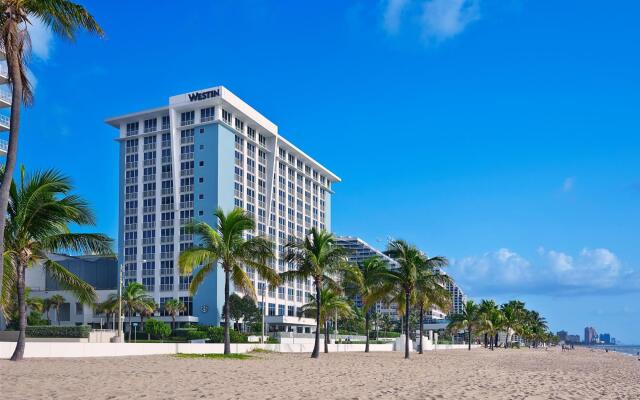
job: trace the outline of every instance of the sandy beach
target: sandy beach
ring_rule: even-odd
[[[155,399],[402,399],[640,399],[640,361],[635,357],[584,349],[567,352],[556,350],[490,350],[478,349],[470,352],[461,350],[430,352],[423,355],[413,354],[410,361],[403,360],[401,353],[356,353],[322,354],[320,360],[310,360],[306,354],[256,354],[247,360],[180,359],[175,356],[158,356],[82,359],[31,359],[18,363],[0,360],[0,391],[2,399],[128,399],[132,398]]]

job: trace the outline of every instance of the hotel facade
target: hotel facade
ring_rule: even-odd
[[[276,257],[269,265],[279,273],[296,267],[283,259],[284,245],[290,240],[302,238],[313,227],[331,231],[331,209],[332,185],[341,179],[281,136],[276,125],[223,86],[211,88],[170,97],[167,106],[110,118],[106,122],[120,131],[117,140],[120,146],[119,223],[119,259],[123,263],[124,283],[140,282],[160,306],[160,317],[165,302],[174,297],[187,305],[187,311],[179,318],[179,322],[197,322],[204,325],[216,325],[220,323],[224,297],[224,274],[220,268],[207,277],[193,298],[188,290],[192,275],[181,275],[177,266],[180,252],[197,244],[197,239],[188,233],[184,226],[196,219],[216,227],[217,221],[213,214],[218,206],[227,212],[236,207],[242,208],[256,220],[256,230],[247,234],[267,236],[276,246]],[[266,322],[273,331],[309,332],[315,321],[298,317],[298,310],[313,292],[312,280],[290,280],[275,288],[267,288],[263,279],[252,268],[245,268],[256,289],[259,307],[266,307]]]

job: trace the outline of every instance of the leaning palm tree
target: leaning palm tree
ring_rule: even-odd
[[[305,315],[312,316],[317,314],[317,305],[320,304],[320,319],[325,331],[324,352],[328,354],[329,334],[329,321],[333,315],[346,318],[354,317],[355,313],[351,306],[351,304],[347,298],[339,294],[340,293],[328,287],[321,289],[319,303],[314,295],[310,295],[309,302],[303,305],[300,309],[301,315]]]
[[[348,294],[352,296],[359,296],[362,304],[361,310],[364,315],[365,321],[366,341],[365,352],[369,352],[369,336],[371,312],[371,307],[386,296],[392,288],[391,281],[391,275],[387,263],[380,258],[375,256],[365,260],[358,266],[350,266],[345,269],[345,273],[343,285]]]
[[[398,308],[405,316],[404,333],[405,331],[405,358],[409,359],[409,338],[410,328],[409,317],[411,313],[410,305],[416,288],[420,269],[425,265],[427,257],[416,247],[402,240],[393,240],[389,242],[386,254],[396,260],[400,267],[390,271],[395,286],[396,296],[393,298],[405,300],[398,302]]]
[[[89,252],[93,254],[112,254],[111,246],[112,242],[107,236],[95,233],[71,233],[69,225],[95,225],[95,218],[87,203],[80,197],[71,193],[72,187],[68,178],[53,170],[37,172],[27,176],[22,168],[18,185],[13,181],[11,185],[9,206],[7,210],[4,236],[5,240],[4,261],[12,270],[11,274],[5,273],[3,281],[3,293],[12,285],[16,286],[19,312],[19,336],[12,360],[22,360],[24,352],[26,323],[25,284],[26,269],[37,264],[41,265],[50,276],[59,282],[64,289],[71,291],[81,304],[95,304],[96,296],[94,288],[51,258],[49,254],[59,252]],[[4,293],[0,298],[4,301],[8,296]]]
[[[468,337],[468,350],[471,350],[471,345],[473,330],[479,325],[479,306],[472,300],[468,300],[463,305],[463,309],[461,313],[453,314],[450,318],[450,322],[447,329],[451,331],[463,329],[467,331]]]
[[[315,317],[316,321],[315,343],[311,358],[319,358],[320,334],[321,318],[320,313],[321,307],[321,291],[324,286],[336,290],[340,290],[339,286],[334,279],[337,274],[342,271],[347,264],[347,251],[343,248],[336,245],[333,234],[318,230],[314,227],[302,241],[293,241],[286,245],[288,252],[285,257],[286,261],[296,264],[296,269],[287,271],[280,274],[282,281],[294,278],[304,279],[311,278],[315,286],[316,313]]]
[[[273,243],[262,237],[245,238],[245,233],[253,231],[255,227],[255,221],[242,209],[236,208],[227,214],[219,207],[214,214],[218,221],[216,229],[203,222],[198,222],[187,226],[187,231],[194,233],[201,238],[202,247],[193,247],[183,251],[180,255],[179,260],[180,271],[184,275],[190,274],[196,267],[201,266],[194,274],[189,290],[194,295],[207,275],[216,271],[216,266],[220,265],[225,275],[224,335],[225,337],[224,354],[230,354],[230,307],[226,307],[229,301],[231,281],[234,288],[255,300],[256,294],[251,280],[243,268],[245,266],[255,269],[270,285],[277,285],[279,281],[277,273],[267,265],[267,261],[273,257]]]
[[[49,299],[51,306],[55,311],[55,315],[57,324],[60,325],[60,314],[59,316],[60,309],[66,301],[66,300],[62,295],[58,294],[51,296]]]
[[[172,330],[176,330],[176,319],[177,315],[187,310],[185,304],[177,299],[168,299],[164,304],[164,311],[171,316],[172,320]]]
[[[148,295],[144,287],[144,285],[138,282],[132,282],[127,285],[127,287],[123,290],[121,300],[127,316],[128,328],[128,340],[131,341],[132,322],[132,318],[135,313],[144,314],[142,313],[152,312],[153,299]],[[110,299],[114,297],[117,299],[116,294],[111,294]]]
[[[419,310],[419,354],[423,354],[424,320],[424,316],[425,310],[429,310],[434,306],[442,310],[446,310],[450,307],[451,299],[450,293],[446,285],[451,284],[453,281],[449,276],[441,272],[440,268],[446,266],[448,262],[444,257],[427,258],[425,265],[420,270],[417,283],[415,299]]]
[[[33,21],[37,21],[52,29],[57,35],[74,42],[77,31],[83,30],[102,36],[104,32],[90,14],[81,6],[67,0],[2,0],[0,4],[0,46],[5,55],[8,71],[8,80],[12,89],[9,138],[5,164],[6,173],[2,177],[0,185],[0,210],[6,210],[10,199],[10,188],[16,165],[21,106],[30,106],[33,101],[32,87],[28,78],[26,62],[30,57],[31,45],[28,27]],[[5,244],[5,220],[0,217],[0,254],[4,254]],[[4,276],[4,259],[0,256],[0,279]]]

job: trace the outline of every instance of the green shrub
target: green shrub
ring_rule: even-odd
[[[26,331],[27,337],[37,337],[60,338],[88,338],[92,327],[86,325],[80,326],[27,326]]]
[[[173,331],[173,336],[178,337],[185,338],[188,336],[189,332],[194,332],[198,331],[198,329],[194,327],[190,327],[192,328],[178,328]]]
[[[144,329],[145,333],[150,334],[152,338],[157,339],[165,339],[171,335],[171,327],[167,323],[157,320],[153,318],[149,318],[144,325]]]
[[[379,337],[396,338],[400,337],[401,334],[397,332],[388,331],[390,332],[379,331]]]
[[[195,330],[191,330],[186,333],[186,336],[187,340],[192,340],[209,339],[209,334],[205,331]]]
[[[32,326],[44,326],[49,325],[49,323],[45,318],[44,319],[42,314],[35,311],[31,311],[29,315],[27,317],[27,325]]]
[[[224,343],[224,327],[209,327],[207,330],[208,336],[212,343]],[[246,336],[243,334],[234,330],[230,330],[230,343],[247,343],[248,340]]]

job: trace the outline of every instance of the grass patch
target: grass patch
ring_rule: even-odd
[[[238,359],[243,360],[253,358],[249,355],[245,354],[234,354],[236,353],[226,355],[224,354],[193,354],[179,353],[175,355],[177,358],[192,359]]]
[[[250,353],[263,354],[270,354],[275,353],[274,351],[265,349],[258,348],[254,348]]]

